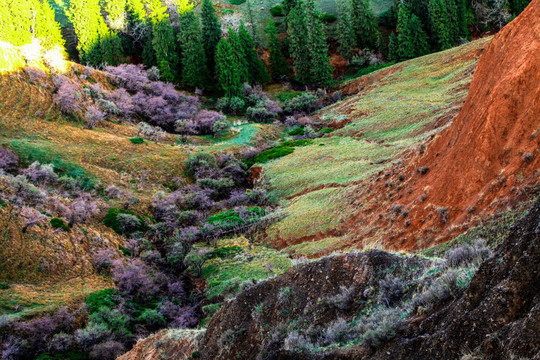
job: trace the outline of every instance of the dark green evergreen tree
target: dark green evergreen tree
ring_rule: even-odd
[[[443,50],[451,48],[454,44],[454,29],[452,28],[452,24],[449,17],[449,11],[447,7],[446,0],[429,0],[429,11],[431,27],[431,30],[438,49]]]
[[[311,71],[310,50],[307,45],[308,39],[308,25],[306,21],[306,15],[305,4],[303,0],[300,0],[296,5],[289,10],[286,17],[287,31],[289,42],[289,51],[294,63],[295,76],[296,80],[307,85],[311,82]]]
[[[467,0],[455,0],[456,14],[455,24],[456,28],[456,40],[463,39],[470,39],[470,33],[467,24]]]
[[[375,49],[378,33],[378,28],[371,10],[369,0],[351,0],[352,8],[352,18],[354,30],[356,37],[356,43],[361,48],[366,48]]]
[[[115,65],[119,62],[122,55],[122,50],[119,38],[109,30],[102,16],[99,0],[70,0],[69,16],[78,39],[78,49],[80,58],[82,62],[93,66],[98,66],[104,63],[111,65]]]
[[[152,46],[155,53],[157,66],[160,71],[160,74],[162,78],[168,81],[175,81],[178,77],[180,60],[178,56],[174,32],[173,28],[170,22],[166,7],[162,5],[161,0],[150,0],[149,7],[150,18],[152,25]]]
[[[290,10],[287,16],[287,29],[290,40],[290,54],[294,61],[294,65],[296,76],[296,80],[304,84],[327,86],[332,82],[332,69],[329,63],[329,58],[327,52],[326,36],[324,30],[324,25],[321,20],[313,0],[299,0],[295,7]]]
[[[217,17],[211,0],[203,0],[201,10],[202,30],[203,44],[204,44],[207,62],[207,67],[210,74],[214,74],[215,68],[216,49],[221,37],[221,27]]]
[[[511,4],[512,14],[516,16],[520,14],[529,4],[532,1],[530,0],[511,0]]]
[[[326,87],[331,85],[332,81],[332,68],[330,64],[330,59],[328,55],[328,46],[326,40],[325,26],[321,20],[320,13],[317,9],[314,0],[306,0],[306,17],[308,26],[308,36],[307,40],[311,65],[310,83]]]
[[[245,27],[243,21],[239,27],[238,36],[244,53],[248,71],[249,81],[252,84],[265,84],[270,82],[270,77],[266,68],[262,60],[258,57],[257,52],[255,48],[255,43],[251,35],[250,35]]]
[[[55,13],[47,0],[43,0],[38,11],[36,12],[36,16],[34,28],[34,36],[39,39],[42,46],[46,49],[50,49],[58,47],[63,49],[65,44],[64,40],[62,37],[60,25],[55,20]]]
[[[382,34],[380,33],[379,33],[377,41],[377,48],[379,52],[383,57],[388,58],[388,44],[386,40]]]
[[[143,0],[126,0],[126,7],[125,30],[123,30],[121,34],[122,46],[124,50],[124,54],[128,56],[142,56],[144,64],[149,67],[156,65],[155,58],[151,42],[151,25],[147,23],[147,15]],[[151,55],[145,53],[149,50]]]
[[[411,18],[408,22],[408,35],[414,49],[413,57],[417,57],[425,55],[429,53],[430,49],[427,36],[422,28],[422,24],[419,18],[415,14],[411,14]]]
[[[238,35],[232,28],[229,28],[228,33],[228,42],[232,48],[233,56],[233,60],[236,64],[239,76],[241,83],[250,83],[250,78],[248,70],[248,65],[245,52]]]
[[[180,15],[180,30],[178,37],[181,49],[182,59],[182,82],[187,85],[198,88],[203,89],[207,86],[207,78],[206,57],[202,40],[202,36],[199,21],[192,10],[188,12]]]
[[[353,24],[352,17],[352,9],[351,4],[349,0],[338,0],[337,3],[338,17],[337,32],[337,36],[339,45],[338,50],[342,57],[349,61],[352,59],[353,49],[356,45],[356,41]]]
[[[216,51],[216,57],[215,61],[216,67],[216,76],[218,81],[219,87],[223,90],[225,97],[241,97],[242,83],[239,72],[238,64],[235,63],[235,55],[232,47],[228,40],[223,37],[219,42]]]
[[[388,53],[388,58],[390,61],[397,62],[400,60],[399,45],[399,41],[397,36],[395,33],[391,33],[390,38],[389,36]]]
[[[282,46],[281,42],[279,38],[278,30],[274,22],[271,18],[265,32],[268,34],[269,67],[271,76],[274,81],[279,81],[288,78],[290,75],[290,70],[289,65],[286,60],[281,50]]]
[[[32,23],[32,10],[34,6],[30,0],[5,0],[0,7],[0,40],[4,41],[16,46],[30,43],[32,39],[32,33],[31,29]]]
[[[397,38],[398,40],[399,51],[398,56],[400,60],[404,60],[414,58],[429,53],[429,46],[427,41],[427,37],[422,28],[421,22],[417,16],[411,13],[408,6],[404,4],[402,4],[399,9],[398,16],[398,24],[397,29],[399,33]]]

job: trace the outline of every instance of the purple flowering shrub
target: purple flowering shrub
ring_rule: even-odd
[[[17,166],[19,160],[17,156],[10,150],[1,146],[0,147],[0,170],[9,171],[10,171],[14,170]]]
[[[54,101],[60,106],[61,111],[65,114],[71,114],[76,113],[82,110],[83,102],[83,98],[84,94],[80,85],[73,83],[69,81],[64,81],[59,87],[54,97]]]

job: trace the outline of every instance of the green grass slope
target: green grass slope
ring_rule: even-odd
[[[489,42],[490,38],[479,40],[463,46],[402,63],[343,85],[344,92],[356,94],[319,112],[318,118],[330,126],[340,123],[349,123],[327,137],[316,140],[313,144],[297,149],[293,154],[263,165],[264,176],[275,190],[285,198],[290,215],[269,228],[267,240],[279,248],[335,236],[345,247],[347,243],[342,237],[347,233],[346,223],[352,212],[351,202],[359,185],[371,175],[380,172],[427,139],[440,131],[451,122],[468,94],[468,89],[476,63],[483,49]]]

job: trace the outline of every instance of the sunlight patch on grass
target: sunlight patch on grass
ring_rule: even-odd
[[[272,249],[258,244],[253,244],[250,249],[247,239],[243,237],[238,238],[218,241],[217,248],[213,250],[235,247],[241,247],[242,251],[236,252],[230,256],[222,257],[216,257],[205,262],[203,269],[203,277],[207,282],[206,295],[209,299],[219,295],[232,296],[238,292],[240,284],[246,281],[254,280],[258,281],[279,275],[287,271],[293,265],[287,254]]]

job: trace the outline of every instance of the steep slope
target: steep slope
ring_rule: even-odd
[[[458,49],[431,55],[400,64],[345,85],[342,91],[355,94],[343,101],[319,112],[319,120],[339,129],[330,138],[321,139],[293,154],[264,166],[264,177],[288,198],[291,215],[268,229],[268,241],[278,248],[288,247],[295,254],[314,256],[341,249],[379,247],[410,250],[425,248],[448,240],[496,212],[509,209],[538,192],[540,115],[540,65],[537,60],[540,56],[540,25],[537,20],[540,8],[536,0],[529,8],[495,37],[477,65],[469,91],[468,80],[472,74],[483,43],[472,43]]]
[[[365,222],[356,219],[356,214],[363,214],[362,208],[374,205],[378,209],[370,209],[371,213],[377,216],[381,213],[385,215],[392,202],[371,203],[356,199],[366,191],[378,174],[385,174],[393,165],[406,163],[409,154],[452,122],[466,98],[476,64],[483,50],[491,42],[489,37],[454,49],[401,63],[345,84],[342,89],[348,98],[317,113],[318,121],[337,130],[324,138],[315,140],[312,145],[297,149],[293,154],[263,165],[263,178],[288,200],[289,216],[268,229],[266,240],[276,247],[281,248],[287,247],[299,255],[315,256],[341,249],[378,246],[383,236],[370,227],[362,228]],[[367,236],[356,236],[365,230],[373,232]]]
[[[540,199],[525,217],[514,226],[510,234],[492,257],[481,265],[463,296],[431,311],[406,318],[404,325],[396,330],[396,337],[388,343],[383,337],[379,342],[357,345],[353,342],[325,349],[302,348],[298,335],[290,336],[292,329],[307,329],[306,334],[320,326],[327,327],[325,337],[338,337],[347,330],[346,325],[330,327],[342,317],[350,324],[361,322],[373,297],[373,286],[381,288],[381,279],[389,273],[407,281],[412,274],[430,268],[428,259],[398,256],[376,251],[330,257],[297,268],[283,275],[250,288],[220,310],[212,320],[200,345],[200,359],[260,358],[300,360],[325,359],[459,359],[468,353],[491,359],[508,359],[512,357],[537,358],[540,347],[538,340],[540,301],[538,290],[540,286]],[[342,303],[346,297],[344,289],[353,289],[349,308]],[[282,333],[290,333],[285,341]],[[376,327],[372,331],[384,331]]]
[[[391,177],[384,174],[369,191],[376,195],[361,197],[362,201],[391,201],[407,212],[409,216],[397,218],[391,224],[382,224],[391,228],[392,237],[384,244],[394,248],[414,249],[447,240],[450,236],[462,231],[464,226],[476,215],[483,217],[511,205],[535,190],[539,180],[540,108],[540,37],[540,1],[533,1],[526,11],[496,35],[479,62],[471,84],[469,95],[458,116],[451,126],[440,134],[403,169],[393,168]],[[401,186],[388,192],[384,184],[390,181]],[[431,238],[430,243],[421,244],[422,238]],[[366,212],[357,215],[358,219],[366,216]],[[371,225],[381,225],[378,221],[372,220]]]

